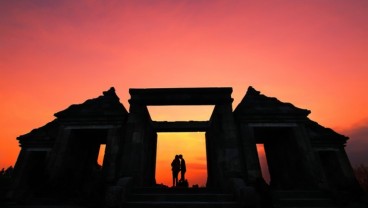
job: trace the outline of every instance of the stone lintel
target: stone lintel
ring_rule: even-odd
[[[314,147],[313,150],[318,152],[319,151],[328,151],[337,152],[341,150],[337,147],[334,147],[330,145],[328,147],[327,145],[324,147]]]
[[[110,125],[106,124],[108,125],[74,125],[66,126],[65,129],[109,129],[122,127],[122,125]]]
[[[45,151],[49,152],[53,149],[51,147],[47,148],[37,147],[29,147],[31,148],[27,148],[26,151],[30,151],[34,152],[38,151],[36,152],[41,152],[39,151],[43,152]]]
[[[230,103],[234,100],[231,98],[232,88],[230,87],[226,87],[222,88],[160,88],[138,89],[128,89],[132,99],[129,100],[130,104],[155,105],[161,106],[168,105],[214,105],[224,103]]]
[[[209,122],[207,121],[176,121],[172,122],[164,121],[153,121],[153,126],[156,132],[205,132],[209,126]]]
[[[235,120],[239,123],[245,123],[260,124],[260,125],[269,123],[270,124],[277,124],[275,125],[282,124],[287,124],[285,125],[292,123],[297,124],[304,123],[306,122],[306,118],[305,116],[301,116],[295,115],[296,116],[288,115],[290,116],[280,115],[260,115],[256,116],[240,115],[234,113]]]
[[[252,127],[295,127],[299,125],[296,123],[249,123],[249,126]]]

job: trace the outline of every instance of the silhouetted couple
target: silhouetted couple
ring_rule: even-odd
[[[181,173],[181,177],[180,181],[184,181],[185,179],[186,165],[182,155],[176,155],[174,159],[171,164],[173,177],[173,187],[177,186],[178,184],[178,175],[180,171]]]

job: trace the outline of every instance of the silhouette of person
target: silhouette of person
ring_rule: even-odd
[[[175,157],[171,164],[172,169],[173,181],[173,187],[177,186],[178,184],[178,176],[180,169],[180,163],[179,156],[177,155],[175,155]]]
[[[180,180],[184,182],[185,178],[186,166],[185,161],[182,155],[179,155],[180,163],[181,178]]]

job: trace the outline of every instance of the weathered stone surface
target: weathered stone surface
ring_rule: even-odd
[[[121,178],[117,181],[116,185],[106,187],[105,202],[105,206],[111,208],[120,207],[124,206],[122,205],[127,201],[127,197],[131,191],[132,187],[132,178],[126,177],[128,178]]]
[[[155,105],[163,106],[161,105],[215,105],[215,104],[232,102],[233,100],[230,96],[232,92],[232,88],[226,87],[221,88],[162,88],[140,89],[130,89],[131,99],[128,101],[132,104]]]
[[[266,96],[261,93],[250,86],[247,91],[245,96],[237,107],[234,112],[236,114],[240,114],[250,116],[260,116],[264,117],[275,116],[279,115],[280,116],[285,115],[300,116],[304,117],[310,114],[310,111],[296,107],[290,103],[284,103],[280,101],[276,98]]]
[[[127,112],[123,105],[119,101],[119,99],[115,92],[115,90],[112,86],[108,91],[103,92],[103,95],[93,99],[88,100],[81,104],[72,105],[65,110],[59,112],[54,114],[58,118],[72,118],[87,117],[110,116],[121,116],[126,114]]]
[[[239,204],[248,207],[271,206],[272,202],[270,193],[276,191],[289,194],[299,192],[303,193],[328,192],[337,197],[342,196],[352,201],[352,196],[360,193],[344,148],[348,138],[318,124],[307,117],[310,111],[262,94],[250,86],[246,95],[233,112],[232,107],[231,88],[190,88],[130,89],[130,112],[120,103],[113,87],[98,97],[70,107],[55,114],[55,120],[18,138],[22,148],[14,170],[13,184],[10,194],[13,199],[27,203],[38,197],[49,198],[61,198],[88,206],[88,198],[93,197],[92,203],[107,207],[120,207],[124,205],[131,189],[155,185],[155,169],[157,141],[157,132],[206,131],[207,174],[208,172],[207,187],[212,190],[231,193],[237,197]],[[153,122],[146,107],[150,105],[216,105],[209,121],[191,122]],[[268,185],[262,177],[256,144],[263,144],[267,158],[271,181]],[[99,149],[102,144],[106,145],[105,157],[102,167],[96,163]],[[303,198],[306,204],[310,202],[310,198]],[[277,200],[286,199],[281,197]]]
[[[345,136],[340,134],[329,128],[324,127],[319,124],[316,122],[309,119],[308,119],[306,123],[306,128],[308,128],[308,132],[311,138],[312,142],[334,142],[342,145],[346,143],[346,142],[349,138]]]
[[[19,141],[21,145],[32,145],[32,144],[44,146],[44,144],[50,144],[50,141],[53,145],[53,143],[56,138],[57,137],[60,123],[56,118],[55,120],[54,120],[39,128],[35,129],[28,133],[20,136],[17,138]]]

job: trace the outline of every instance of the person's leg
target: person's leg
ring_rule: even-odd
[[[175,172],[173,170],[172,174],[173,180],[173,187],[175,187],[176,183],[175,184],[176,181],[175,176]]]
[[[178,176],[179,172],[177,172],[176,175],[176,187],[178,184]]]

